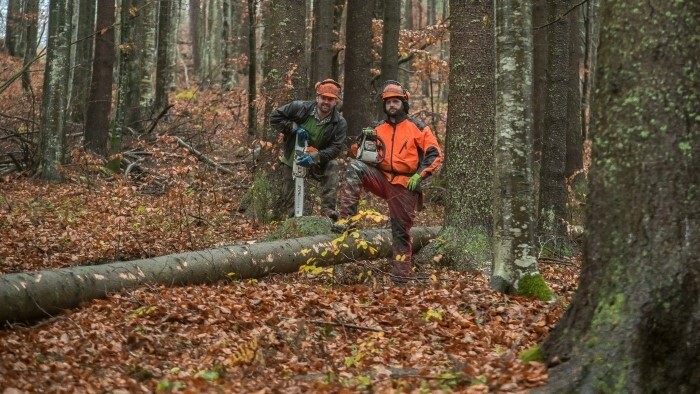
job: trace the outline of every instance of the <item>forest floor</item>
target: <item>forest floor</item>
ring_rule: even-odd
[[[256,280],[230,280],[211,285],[180,287],[149,286],[117,293],[35,323],[7,325],[0,329],[0,389],[5,393],[26,392],[309,392],[399,391],[521,392],[547,383],[547,371],[543,363],[520,361],[519,354],[545,338],[569,303],[578,279],[578,263],[541,263],[540,269],[557,298],[551,303],[497,294],[488,288],[488,275],[459,273],[437,265],[418,268],[432,280],[402,288],[392,287],[385,276],[389,263],[383,260],[347,262],[342,277],[332,273],[276,275]],[[138,259],[243,242],[258,242],[277,228],[277,224],[259,224],[252,215],[239,212],[242,197],[250,185],[255,144],[245,134],[245,92],[187,91],[173,94],[174,108],[147,134],[126,137],[124,157],[134,163],[127,176],[110,174],[103,161],[76,149],[70,150],[71,162],[62,168],[63,183],[46,183],[32,177],[28,170],[0,173],[0,274]],[[0,96],[0,133],[29,137],[37,132],[41,82],[37,81],[34,95],[23,95],[17,82]],[[417,225],[441,225],[443,214],[438,204],[419,214]],[[26,147],[15,137],[0,138],[0,153],[14,152],[17,158]],[[68,146],[78,146],[80,133],[79,124],[70,122]],[[3,56],[0,80],[6,80],[16,65]],[[386,213],[383,201],[368,197],[366,206]],[[218,168],[199,159],[183,142],[219,164]]]

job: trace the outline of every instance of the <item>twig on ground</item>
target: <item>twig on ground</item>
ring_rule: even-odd
[[[356,325],[352,324],[329,321],[309,320],[310,323],[318,325],[326,325],[339,326],[345,328],[377,332],[385,332],[384,330],[377,328],[368,327]]]

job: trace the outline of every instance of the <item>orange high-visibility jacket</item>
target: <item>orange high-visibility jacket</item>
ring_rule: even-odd
[[[411,176],[418,173],[423,179],[435,172],[441,166],[443,155],[437,139],[430,128],[424,123],[409,116],[395,124],[385,121],[378,125],[375,129],[376,134],[380,137],[385,145],[385,155],[383,161],[378,164],[378,168],[383,171],[389,181],[393,184],[402,185],[406,187]]]

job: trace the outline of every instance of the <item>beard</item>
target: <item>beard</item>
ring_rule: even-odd
[[[404,111],[403,107],[399,107],[401,108],[395,108],[385,109],[385,113],[389,116],[394,117],[402,117],[406,115],[405,111]]]

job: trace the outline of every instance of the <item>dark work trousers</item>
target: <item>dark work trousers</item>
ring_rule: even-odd
[[[338,184],[339,186],[339,167],[336,160],[331,160],[323,166],[311,166],[305,181],[305,192],[308,192],[308,181],[312,179],[320,182],[320,191],[322,215],[328,216],[329,212],[335,212],[336,207]],[[292,168],[282,163],[279,163],[279,170],[282,171],[282,195],[284,205],[290,218],[294,216],[294,194],[295,182],[292,176]],[[305,205],[304,213],[305,215],[310,213]]]
[[[391,223],[393,259],[392,266],[392,281],[397,282],[406,282],[412,275],[412,242],[410,231],[414,223],[415,215],[419,194],[409,190],[401,185],[396,185],[389,182],[384,172],[375,167],[368,165],[363,162],[355,160],[346,165],[345,182],[340,198],[339,217],[348,218],[357,214],[359,201],[363,189],[387,201]]]

